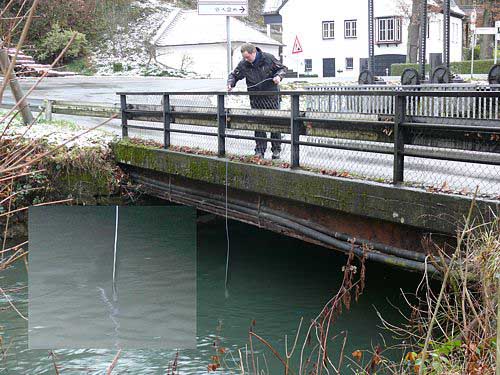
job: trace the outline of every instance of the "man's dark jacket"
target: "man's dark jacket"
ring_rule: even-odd
[[[236,68],[229,75],[227,84],[234,88],[236,82],[244,78],[249,91],[268,91],[279,92],[279,87],[271,80],[278,75],[282,80],[285,76],[287,68],[276,59],[272,54],[264,52],[258,47],[256,47],[257,51],[256,59],[253,64],[242,59]],[[252,108],[269,109],[275,109],[279,108],[279,99],[278,95],[268,96],[255,96],[250,96],[250,103]],[[269,80],[262,82],[268,78]]]

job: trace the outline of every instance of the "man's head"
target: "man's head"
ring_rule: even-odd
[[[257,51],[255,46],[249,43],[246,43],[241,46],[241,53],[244,60],[250,63],[254,62],[256,57]]]

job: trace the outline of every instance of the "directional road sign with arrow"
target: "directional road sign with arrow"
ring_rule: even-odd
[[[198,0],[198,15],[215,15],[238,16],[248,16],[248,0]]]

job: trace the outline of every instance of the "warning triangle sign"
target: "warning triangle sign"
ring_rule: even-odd
[[[304,52],[301,46],[300,42],[298,38],[298,36],[296,36],[293,47],[292,54],[296,54]]]

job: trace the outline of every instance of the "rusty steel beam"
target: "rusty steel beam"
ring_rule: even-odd
[[[227,212],[229,218],[270,230],[292,237],[329,248],[346,252],[352,250],[360,256],[366,251],[368,259],[393,265],[415,271],[423,271],[425,267],[425,250],[421,242],[425,235],[424,231],[392,223],[387,223],[360,217],[318,207],[300,204],[296,202],[234,189],[229,189]],[[138,183],[144,192],[153,196],[173,202],[191,206],[221,216],[225,216],[226,211],[224,186],[203,183],[173,175],[158,175],[151,171],[129,167],[125,167],[134,181]],[[438,271],[428,263],[427,270],[434,272]]]

